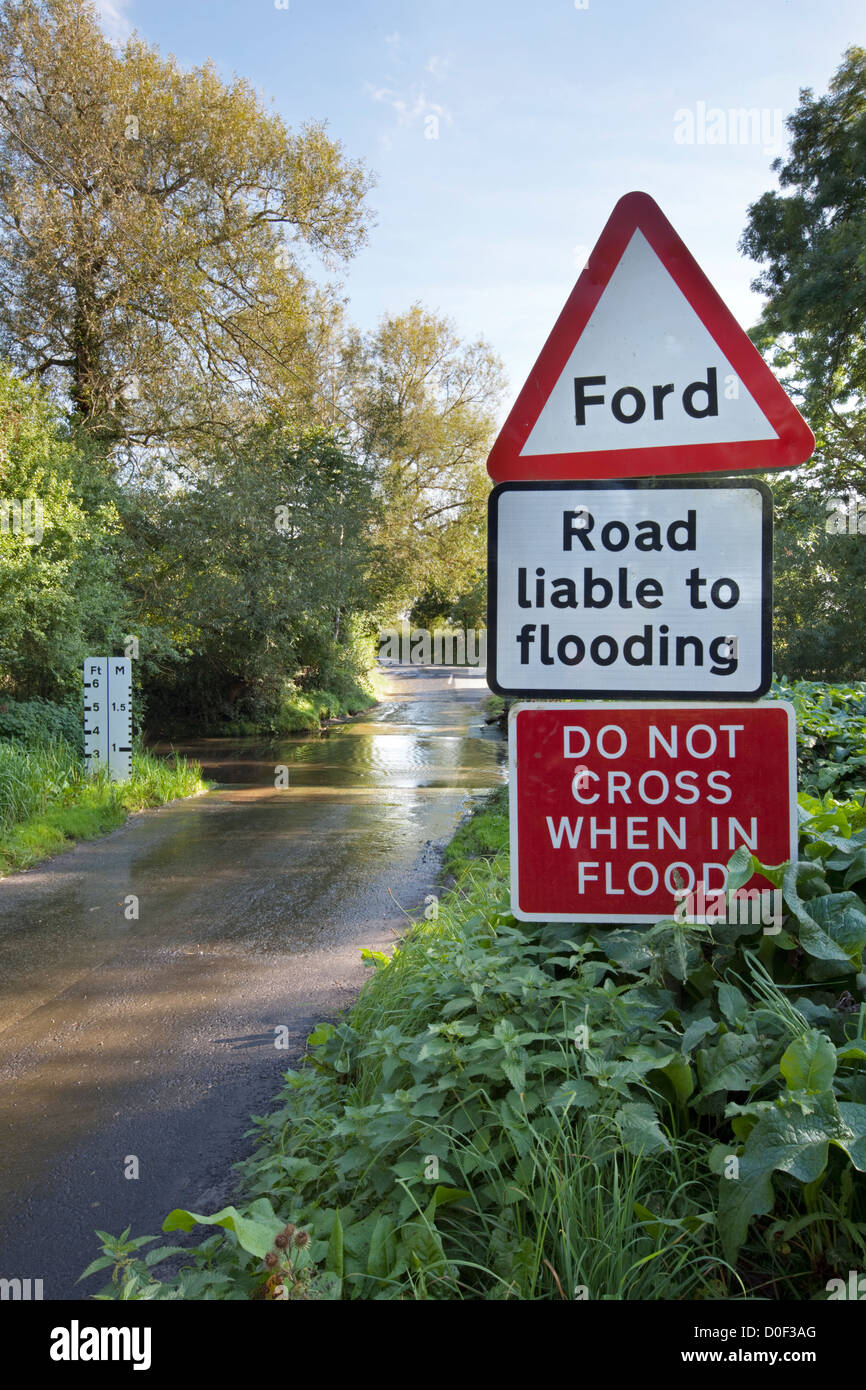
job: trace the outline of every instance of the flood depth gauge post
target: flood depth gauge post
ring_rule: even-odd
[[[85,757],[88,770],[93,771],[100,767],[108,767],[113,782],[129,780],[131,772],[132,736],[131,663],[130,658],[94,657],[85,660],[83,671],[84,682],[83,701]]]
[[[488,544],[489,685],[494,692],[521,700],[509,718],[512,910],[519,919],[653,922],[675,911],[685,895],[699,895],[693,920],[707,920],[726,880],[726,860],[742,845],[768,864],[796,854],[796,726],[793,709],[782,701],[761,701],[772,680],[772,495],[765,483],[739,475],[797,466],[810,457],[815,441],[806,423],[651,197],[631,192],[618,202],[491,450]],[[749,889],[761,893],[768,885],[754,877]]]

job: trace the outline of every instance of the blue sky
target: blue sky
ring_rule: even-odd
[[[755,321],[760,301],[748,288],[757,268],[736,252],[749,204],[776,181],[769,165],[786,146],[782,120],[795,108],[802,86],[823,93],[846,47],[863,40],[863,0],[839,0],[819,8],[808,0],[733,0],[717,5],[681,0],[402,0],[287,0],[183,0],[99,0],[106,32],[116,38],[134,26],[146,40],[190,67],[212,58],[225,79],[238,72],[263,91],[289,125],[322,118],[350,156],[364,159],[379,180],[369,200],[376,216],[369,243],[342,276],[352,319],[367,330],[387,311],[400,311],[416,301],[449,315],[465,338],[485,337],[504,360],[510,382],[502,415],[518,392],[614,203],[625,192],[639,188],[653,195],[744,327]],[[729,113],[743,107],[760,113],[741,126]]]

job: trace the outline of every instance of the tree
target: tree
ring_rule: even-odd
[[[409,604],[427,590],[447,596],[446,611],[458,594],[473,583],[485,561],[486,507],[489,479],[484,466],[495,428],[494,410],[504,384],[501,364],[484,340],[462,343],[452,322],[415,304],[407,313],[386,316],[373,334],[349,334],[341,357],[346,382],[342,398],[346,410],[354,418],[360,452],[375,466],[384,515],[377,535],[383,557],[378,573],[380,591]]]
[[[774,492],[776,523],[774,570],[775,665],[784,675],[817,679],[862,678],[866,673],[861,634],[866,624],[866,556],[859,512],[866,498],[866,174],[866,50],[849,48],[824,97],[803,88],[797,109],[786,122],[792,138],[788,155],[772,163],[782,190],[766,192],[751,208],[739,248],[764,266],[752,287],[768,297],[752,338],[771,359],[817,435],[814,460],[791,475],[768,477]]]
[[[55,408],[38,389],[26,385],[4,366],[0,371],[0,694],[23,700],[38,697],[63,700],[81,687],[81,664],[86,656],[119,649],[130,618],[130,605],[117,576],[121,529],[117,488],[103,477],[98,462],[71,439]]]
[[[799,106],[786,122],[792,138],[788,157],[773,162],[783,192],[767,192],[749,208],[749,221],[740,243],[741,250],[765,267],[752,286],[768,298],[760,320],[752,335],[759,347],[773,354],[775,365],[787,374],[816,435],[821,480],[833,487],[852,487],[866,493],[866,158],[866,49],[849,47],[825,97],[816,98],[810,89],[801,89]]]
[[[351,617],[367,607],[366,578],[371,556],[369,533],[376,509],[370,473],[339,438],[319,428],[297,438],[286,422],[274,419],[249,431],[233,450],[222,450],[209,461],[207,474],[191,486],[164,496],[143,488],[137,496],[138,514],[128,529],[130,551],[129,586],[145,623],[163,628],[165,642],[180,653],[180,663],[166,662],[148,687],[149,704],[156,717],[214,720],[237,712],[256,717],[274,710],[288,680],[300,673],[309,685],[332,685],[350,665]]]
[[[797,474],[781,474],[772,481],[776,519],[774,541],[774,668],[789,678],[838,681],[866,679],[866,649],[863,638],[866,622],[866,507],[859,518],[856,509],[836,509],[819,488],[806,486]]]
[[[361,163],[351,163],[321,125],[307,125],[292,135],[241,78],[224,86],[211,63],[186,73],[134,35],[117,54],[102,36],[91,0],[5,0],[0,13],[0,344],[22,370],[68,394],[76,417],[92,436],[112,445],[210,448],[215,437],[230,438],[250,415],[291,399],[300,412],[310,408],[311,327],[331,297],[312,283],[301,261],[311,251],[330,265],[351,256],[365,237],[363,200],[371,182]]]

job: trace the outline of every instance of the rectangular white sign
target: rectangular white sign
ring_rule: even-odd
[[[772,677],[771,628],[772,498],[763,482],[649,479],[640,481],[505,483],[492,490],[489,504],[488,625],[488,684],[498,695],[539,697],[737,699],[758,697],[768,691]]]

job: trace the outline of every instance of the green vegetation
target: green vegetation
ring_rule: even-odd
[[[824,96],[802,88],[798,107],[786,121],[791,147],[771,165],[779,177],[780,191],[767,191],[751,208],[740,248],[763,267],[752,288],[766,297],[760,321],[752,335],[759,347],[769,350],[789,389],[798,392],[816,436],[818,477],[831,488],[851,486],[863,500],[866,481],[866,345],[862,329],[866,316],[866,286],[862,272],[866,209],[864,161],[866,122],[866,48],[852,46],[847,51]]]
[[[131,780],[124,783],[113,783],[105,769],[93,775],[87,772],[81,754],[65,739],[25,743],[0,739],[0,875],[26,868],[45,857],[68,848],[71,842],[101,835],[123,823],[130,813],[206,790],[200,766],[180,758],[168,760],[140,752],[133,753]]]
[[[508,787],[504,786],[491,793],[483,802],[483,814],[473,814],[459,825],[444,853],[443,866],[446,872],[459,879],[471,861],[480,858],[487,858],[508,849],[509,839],[508,806]]]
[[[866,352],[863,329],[866,318],[866,283],[861,268],[866,236],[866,180],[864,174],[866,115],[866,49],[854,46],[847,51],[824,96],[802,88],[798,106],[786,122],[790,137],[789,152],[772,163],[780,185],[751,206],[740,249],[762,267],[751,287],[766,297],[761,318],[750,336],[767,357],[815,432],[816,448],[812,462],[791,474],[769,477],[775,504],[774,632],[776,666],[788,676],[833,681],[866,678],[866,543]]]
[[[13,739],[25,742],[37,742],[61,739],[83,754],[84,746],[82,711],[80,705],[61,705],[42,699],[35,699],[27,702],[0,701],[0,739]]]
[[[801,789],[818,797],[829,791],[837,799],[856,797],[862,802],[866,799],[866,682],[852,685],[831,685],[813,682],[775,680],[770,695],[788,700],[796,709],[798,725],[798,781]]]
[[[289,1073],[273,1113],[255,1119],[258,1149],[239,1166],[243,1202],[210,1216],[177,1209],[165,1219],[165,1232],[215,1225],[220,1232],[183,1251],[101,1234],[102,1254],[89,1272],[112,1269],[106,1298],[719,1299],[823,1300],[866,1252],[866,803],[801,792],[799,861],[766,867],[741,848],[728,862],[732,891],[760,872],[782,893],[785,911],[778,933],[744,922],[693,925],[670,919],[648,928],[517,923],[508,904],[507,798],[501,788],[459,828],[445,858],[456,885],[412,926],[392,956],[365,951],[373,975],[349,1013],[311,1033],[305,1066]],[[797,705],[803,779],[852,786],[863,766],[862,690],[804,684],[778,688]],[[182,1265],[159,1280],[153,1271],[170,1255]]]
[[[213,729],[221,735],[246,737],[263,733],[279,735],[316,731],[329,721],[345,719],[370,707],[376,703],[375,697],[360,685],[346,682],[342,697],[330,691],[315,690],[305,693],[287,688],[280,703],[267,718],[259,722],[249,721],[223,722]],[[208,725],[198,725],[199,731],[208,733]]]

